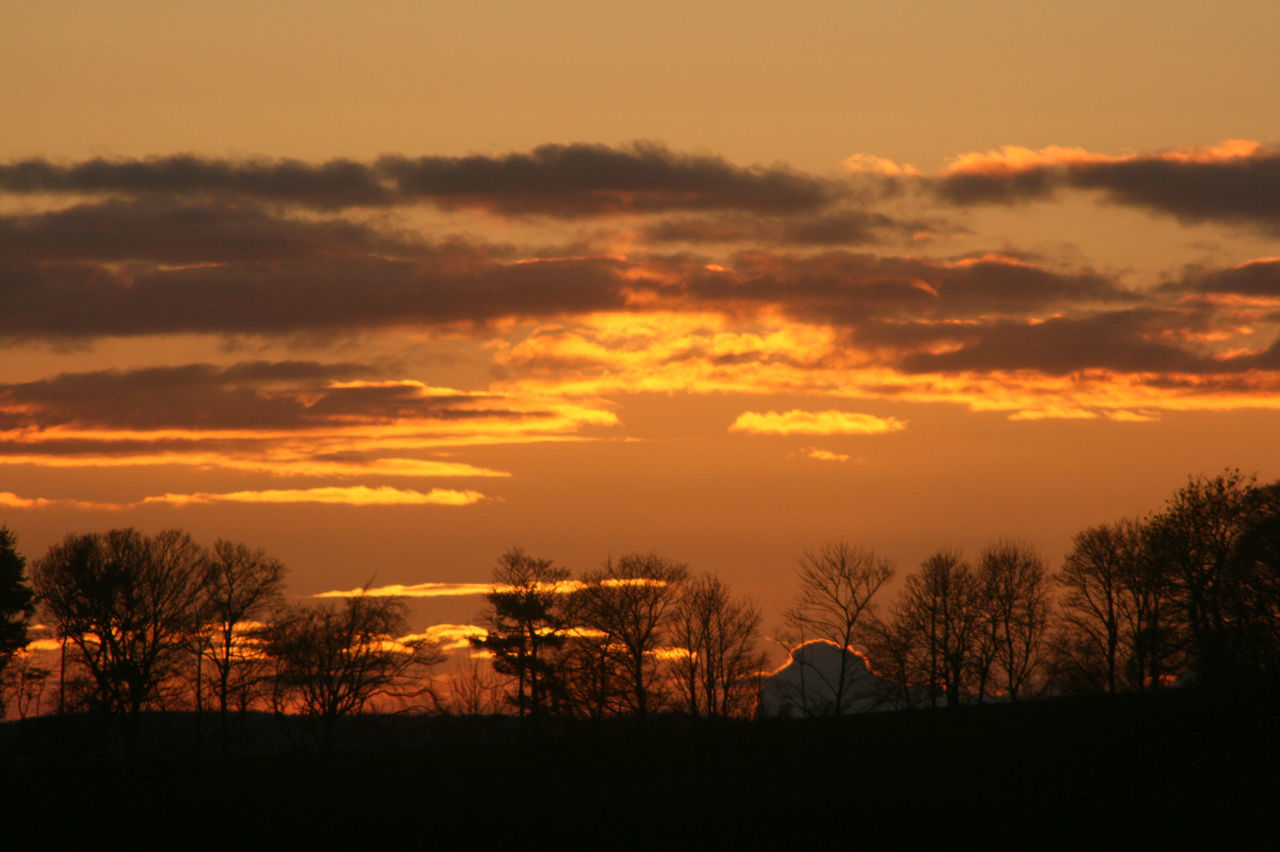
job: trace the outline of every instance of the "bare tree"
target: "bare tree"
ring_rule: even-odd
[[[38,665],[31,651],[23,649],[15,654],[0,680],[0,688],[11,697],[19,719],[40,715],[46,692],[52,673],[52,669]]]
[[[143,707],[161,698],[161,688],[189,655],[200,618],[200,586],[206,563],[205,553],[184,531],[167,530],[149,538],[132,529],[115,529],[104,534],[70,535],[33,564],[32,576],[37,593],[60,636],[72,644],[77,660],[86,667],[94,682],[97,706],[136,717]]]
[[[234,696],[239,695],[241,713],[246,709],[247,697],[255,679],[265,675],[265,661],[259,645],[265,622],[282,607],[285,569],[283,563],[245,545],[221,539],[215,542],[204,576],[201,589],[201,608],[206,630],[201,634],[202,655],[214,668],[223,749],[227,748],[229,735],[229,709]]]
[[[361,714],[378,696],[409,698],[427,695],[426,669],[444,659],[435,645],[424,640],[402,639],[408,633],[404,603],[394,598],[357,594],[337,606],[296,607],[278,620],[266,634],[266,651],[275,664],[275,689],[272,702],[277,714],[297,713],[309,721],[313,741],[323,754],[332,751],[349,720]]]
[[[975,574],[956,550],[939,550],[926,559],[919,570],[907,577],[901,593],[891,609],[888,625],[881,631],[892,643],[891,647],[898,660],[896,666],[900,675],[908,674],[911,681],[927,685],[930,706],[937,706],[941,697],[950,708],[956,708],[969,693],[980,661],[978,651],[982,628],[981,589]],[[903,683],[904,690],[909,689],[910,683]]]
[[[872,552],[841,541],[827,544],[816,551],[806,550],[798,562],[797,577],[800,587],[793,606],[783,612],[784,619],[799,641],[821,639],[829,641],[843,650],[852,650],[862,621],[873,611],[875,595],[894,574],[894,565]],[[831,707],[833,714],[840,715],[844,710],[852,674],[849,654],[843,653],[832,683],[825,684],[834,698]],[[824,673],[815,673],[825,679]]]
[[[982,590],[984,617],[994,671],[998,678],[998,685],[1013,702],[1034,685],[1043,663],[1043,645],[1049,618],[1048,575],[1043,561],[1028,544],[1012,540],[1004,540],[984,548],[979,561],[979,582]],[[985,675],[979,689],[980,700],[984,693]]]
[[[686,584],[676,605],[673,621],[672,638],[680,653],[673,662],[674,674],[682,692],[686,708],[692,716],[725,717],[749,713],[757,688],[756,681],[764,661],[764,653],[758,648],[761,613],[750,599],[735,599],[728,586],[712,575],[706,574]]]
[[[1077,533],[1056,580],[1064,593],[1061,605],[1062,628],[1055,642],[1059,668],[1070,668],[1066,674],[1072,681],[1089,683],[1093,691],[1115,694],[1128,686],[1135,668],[1136,647],[1145,610],[1140,580],[1144,573],[1142,563],[1147,557],[1142,525],[1137,520],[1123,519],[1114,523],[1094,526]]]
[[[557,658],[567,639],[564,605],[570,571],[555,565],[549,560],[530,557],[517,547],[500,556],[493,574],[493,589],[485,597],[492,608],[481,617],[487,635],[472,639],[473,645],[493,653],[493,666],[496,671],[516,680],[516,692],[511,697],[520,718],[541,716],[549,704],[557,703],[563,690],[559,676],[560,664]]]
[[[657,652],[667,637],[681,585],[687,576],[687,567],[651,553],[626,555],[616,560],[608,559],[601,568],[585,573],[581,587],[574,593],[573,610],[579,626],[597,634],[588,641],[594,645],[590,671],[595,674],[597,664],[615,667],[625,688],[620,696],[628,709],[643,719],[652,708],[658,695],[659,662]],[[599,683],[607,688],[615,678],[603,674]]]
[[[498,711],[504,685],[503,680],[486,660],[478,658],[466,652],[455,659],[446,675],[447,689],[442,705],[444,712],[472,716],[490,715]]]

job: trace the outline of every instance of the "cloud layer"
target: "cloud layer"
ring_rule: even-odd
[[[528,152],[464,157],[388,156],[373,162],[220,159],[189,155],[60,163],[37,159],[0,164],[0,343],[10,353],[94,348],[104,341],[140,340],[162,348],[178,334],[211,356],[146,367],[84,362],[81,368],[0,382],[0,465],[181,468],[313,481],[260,483],[243,491],[183,486],[157,499],[172,503],[269,501],[476,503],[478,492],[442,487],[406,488],[403,481],[508,475],[453,454],[479,445],[599,437],[620,427],[614,397],[637,393],[725,393],[804,399],[792,409],[758,411],[747,401],[730,431],[778,436],[879,434],[903,429],[903,419],[856,413],[857,400],[958,404],[1019,419],[1068,418],[1148,423],[1168,410],[1280,407],[1280,258],[1260,256],[1139,276],[1029,251],[994,237],[986,249],[954,212],[974,203],[1009,204],[1075,191],[1189,221],[1272,228],[1280,221],[1280,155],[1263,144],[1232,142],[1217,147],[1114,156],[1063,146],[961,155],[934,175],[861,156],[844,177],[810,176],[784,166],[738,166],[712,154],[681,154],[660,146],[547,145]],[[429,380],[411,354],[424,340],[488,367],[457,388]],[[245,340],[260,348],[308,350],[308,357],[227,359]],[[409,367],[360,355],[373,342],[407,353]],[[9,496],[10,505],[35,508],[44,497]]]

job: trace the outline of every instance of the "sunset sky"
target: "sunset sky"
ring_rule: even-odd
[[[201,540],[240,539],[285,561],[295,595],[394,583],[420,591],[415,627],[471,618],[497,555],[515,544],[579,572],[615,555],[648,549],[712,572],[761,601],[769,625],[794,592],[793,562],[803,549],[841,538],[878,550],[908,571],[939,546],[975,550],[1001,535],[1025,536],[1055,567],[1081,527],[1155,509],[1190,474],[1236,467],[1270,481],[1280,474],[1280,5],[1273,2],[878,3],[282,2],[45,2],[0,11],[0,516],[30,559],[69,532],[182,527]]]

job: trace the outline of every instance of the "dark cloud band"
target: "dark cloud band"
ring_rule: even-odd
[[[224,160],[185,155],[146,159],[98,159],[66,165],[35,158],[0,165],[0,191],[11,193],[110,194],[137,196],[244,198],[301,205],[321,209],[431,202],[442,207],[475,207],[506,215],[540,214],[561,217],[673,210],[736,210],[780,213],[820,209],[845,193],[844,184],[801,174],[780,166],[743,168],[711,155],[680,155],[654,143],[620,148],[587,144],[541,146],[530,152],[497,156],[421,157],[386,156],[370,164],[338,159],[316,165],[293,160]]]

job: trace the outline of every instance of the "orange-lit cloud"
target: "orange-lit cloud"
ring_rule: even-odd
[[[366,588],[327,591],[314,596],[321,598],[341,598],[367,596],[382,597],[445,597],[479,595],[488,594],[494,589],[493,585],[488,583],[458,583],[427,582],[407,585],[395,584]]]
[[[944,176],[965,173],[1007,173],[1048,167],[1079,164],[1160,161],[1178,163],[1209,164],[1222,163],[1256,156],[1263,153],[1263,147],[1259,142],[1251,140],[1231,139],[1213,146],[1197,146],[1173,149],[1146,155],[1135,154],[1112,156],[1090,151],[1080,147],[1050,145],[1036,150],[1020,146],[1008,145],[983,153],[972,152],[958,155],[950,159],[940,174]]]
[[[940,173],[916,179],[937,191],[943,198],[958,203],[1004,203],[1047,198],[1060,188],[1096,190],[1113,202],[1168,214],[1188,222],[1219,221],[1256,225],[1273,231],[1280,226],[1280,153],[1252,140],[1232,139],[1213,146],[1177,148],[1164,151],[1110,156],[1072,147],[1052,146],[1035,150],[1010,145],[984,153],[963,154],[952,159]]]
[[[841,463],[849,461],[851,458],[850,454],[838,453],[823,449],[808,447],[800,451],[808,458],[819,461],[824,461]]]
[[[1108,411],[1104,412],[1105,416],[1109,419],[1116,422],[1125,422],[1140,423],[1157,422],[1161,419],[1158,414],[1132,411],[1121,409],[1120,410]]]
[[[423,505],[458,506],[472,505],[488,498],[480,492],[436,489],[426,492],[388,487],[353,486],[349,487],[328,486],[305,489],[275,489],[218,493],[202,492],[186,494],[167,494],[144,498],[143,504],[164,503],[179,506],[228,502],[243,503],[316,503],[360,506]]]
[[[443,623],[429,626],[421,632],[397,638],[400,643],[407,645],[417,642],[425,642],[438,646],[441,651],[451,651],[471,648],[471,638],[482,638],[488,635],[488,631],[484,628],[476,625]]]
[[[883,417],[862,413],[830,410],[814,412],[810,411],[793,410],[786,412],[744,412],[729,427],[730,431],[762,434],[873,435],[899,431],[906,428],[906,422],[892,417]]]
[[[845,167],[852,172],[859,173],[868,173],[895,177],[921,175],[920,171],[911,165],[898,163],[890,159],[869,153],[858,153],[850,156],[844,161]]]
[[[135,504],[90,501],[62,498],[26,498],[11,492],[0,492],[0,506],[13,509],[32,509],[71,508],[92,511],[120,511],[128,508]]]
[[[730,432],[786,435],[870,435],[902,430],[904,419],[856,413],[867,401],[951,404],[1025,420],[1150,421],[1169,411],[1275,408],[1280,394],[1280,259],[1264,256],[1129,275],[1080,261],[1052,261],[999,235],[969,235],[964,222],[936,219],[936,198],[911,191],[877,195],[876,186],[926,186],[955,203],[1051,197],[1059,189],[1093,190],[1108,200],[1183,217],[1280,228],[1280,154],[1256,142],[1232,140],[1218,146],[1108,155],[1068,146],[1005,147],[954,157],[936,174],[858,154],[836,180],[778,167],[737,166],[713,155],[683,155],[659,146],[548,145],[529,152],[470,157],[393,156],[374,162],[317,163],[182,156],[58,164],[39,159],[0,165],[0,273],[22,297],[0,316],[0,342],[13,346],[180,340],[207,355],[127,367],[93,361],[45,373],[12,358],[0,387],[0,465],[70,469],[147,467],[149,477],[176,476],[130,504],[75,502],[49,492],[0,498],[14,509],[300,502],[357,505],[469,505],[486,498],[477,491],[434,487],[437,479],[510,475],[466,458],[469,447],[628,437],[617,412],[621,395],[728,394],[770,398],[767,406],[742,400]],[[292,351],[309,346],[313,359],[229,361],[229,351]],[[235,489],[190,480],[222,470],[254,480]],[[357,358],[375,333],[384,358]],[[841,462],[843,454],[809,447],[807,458]],[[907,245],[916,231],[939,235],[938,244]],[[433,340],[439,347],[415,362],[413,352]],[[507,217],[497,243],[492,215]]]
[[[1100,162],[1113,162],[1113,158],[1090,152],[1082,148],[1052,145],[1036,150],[1014,145],[1008,145],[981,154],[976,152],[961,154],[951,158],[940,174],[945,175],[976,173],[991,174],[1006,174],[1024,170],[1075,163]]]
[[[468,583],[424,582],[415,584],[391,584],[373,587],[325,591],[314,596],[320,598],[343,598],[369,596],[376,597],[449,597],[509,593],[516,589],[512,586],[488,583]],[[557,594],[570,594],[586,587],[581,581],[568,580],[551,584],[538,584],[538,592]],[[600,585],[607,587],[650,585],[666,585],[663,581],[644,578],[604,579]]]

